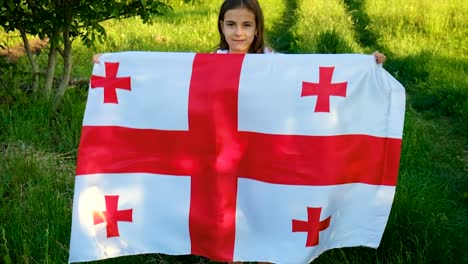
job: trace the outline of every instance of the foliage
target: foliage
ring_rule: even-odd
[[[50,43],[47,66],[45,76],[44,94],[48,95],[51,90],[55,73],[56,53],[59,52],[63,59],[63,70],[54,101],[54,109],[57,108],[69,83],[72,64],[72,41],[79,37],[86,46],[90,47],[97,40],[102,42],[106,34],[105,28],[99,23],[109,19],[139,16],[145,24],[150,21],[153,15],[162,15],[171,8],[165,2],[154,0],[120,0],[110,1],[76,0],[63,1],[55,0],[37,0],[33,1],[27,0],[1,0],[0,5],[0,25],[6,32],[19,30],[31,65],[34,78],[32,90],[37,91],[38,83],[39,69],[30,49],[27,35],[37,35],[42,39],[47,38]]]

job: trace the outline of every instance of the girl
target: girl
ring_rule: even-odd
[[[262,11],[259,3],[255,0],[225,0],[221,6],[218,18],[218,29],[220,36],[220,44],[219,42],[217,53],[272,53],[271,49],[265,47],[264,38],[264,20]]]
[[[265,46],[264,39],[264,20],[262,10],[257,0],[225,0],[221,6],[218,18],[218,29],[220,36],[220,41],[218,47],[217,53],[272,53],[271,49]],[[385,55],[377,51],[373,53],[377,63],[382,64],[386,59]]]

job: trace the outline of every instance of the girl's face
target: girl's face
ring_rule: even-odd
[[[250,47],[254,40],[257,30],[255,19],[255,14],[249,10],[245,8],[235,8],[227,11],[224,16],[224,20],[220,22],[222,31],[227,42],[229,46],[229,53],[247,53]]]

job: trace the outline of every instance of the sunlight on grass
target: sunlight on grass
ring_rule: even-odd
[[[218,43],[218,34],[216,26],[217,21],[218,9],[221,1],[204,1],[197,4],[185,4],[181,1],[170,1],[174,11],[163,17],[154,17],[154,23],[150,24],[143,24],[139,18],[131,18],[120,20],[115,20],[105,21],[103,24],[107,32],[107,39],[105,43],[96,43],[95,48],[91,49],[86,48],[79,42],[75,42],[75,62],[74,75],[83,76],[89,76],[92,69],[91,56],[96,53],[127,51],[161,51],[184,52],[209,52],[213,51]]]
[[[415,95],[416,107],[429,108],[438,108],[446,114],[463,116],[463,112],[468,112],[468,44],[468,4],[464,0],[441,1],[422,0],[416,1],[392,0],[393,1],[376,0],[366,2],[366,11],[373,22],[370,26],[374,31],[379,32],[379,41],[382,46],[386,47],[393,57],[389,62],[389,67],[395,74],[407,87],[409,92]],[[423,78],[416,80],[406,74],[410,68],[418,70]]]
[[[430,49],[440,53],[444,56],[455,55],[458,57],[468,58],[468,45],[466,45],[468,30],[468,4],[463,0],[439,1],[424,0],[416,1],[394,0],[390,1],[380,0],[366,1],[366,10],[374,22],[372,26],[374,30],[380,32],[382,37],[381,41],[397,54],[403,55],[409,53],[419,52],[423,49]]]
[[[295,48],[301,53],[360,53],[365,50],[356,43],[354,33],[349,15],[345,11],[343,4],[339,1],[304,0],[300,0],[299,3],[298,21],[301,22],[296,25],[294,31],[298,38]]]

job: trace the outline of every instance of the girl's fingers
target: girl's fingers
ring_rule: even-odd
[[[387,57],[383,54],[377,51],[376,51],[372,53],[374,56],[376,60],[376,63],[381,64],[385,62],[386,58]]]
[[[100,60],[99,59],[102,54],[100,53],[96,54],[94,54],[92,58],[93,63],[100,63]]]

